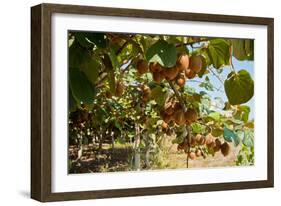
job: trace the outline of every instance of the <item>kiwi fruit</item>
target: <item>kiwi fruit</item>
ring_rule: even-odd
[[[196,73],[190,69],[189,68],[185,70],[185,76],[189,79],[193,79],[196,75]]]
[[[163,121],[169,124],[173,119],[173,115],[164,114],[162,118],[163,118]]]
[[[168,124],[164,121],[163,121],[161,126],[162,126],[163,131],[164,130],[168,129]]]
[[[220,150],[221,148],[221,153],[225,156],[227,156],[228,155],[230,151],[230,147],[228,143],[226,142],[225,142],[221,145]]]
[[[205,137],[203,135],[199,134],[197,134],[195,138],[197,143],[197,144],[201,145],[205,144]]]
[[[181,77],[177,78],[176,82],[178,86],[183,87],[185,84],[185,79],[186,78]]]
[[[173,114],[173,117],[176,124],[181,125],[185,124],[185,119],[183,110],[179,109],[180,110],[176,110]]]
[[[188,157],[192,160],[194,160],[196,156],[195,152],[189,152]]]
[[[124,91],[124,86],[122,82],[118,81],[116,85],[115,91],[115,95],[118,97],[122,96]]]
[[[176,67],[169,68],[165,68],[163,71],[163,73],[166,79],[168,80],[172,80],[176,78],[179,72],[179,71],[178,67],[174,66]]]
[[[221,141],[217,138],[216,140],[215,138],[215,147],[213,148],[215,152],[218,152],[220,149],[221,145]]]
[[[172,102],[167,102],[169,103],[165,104],[164,109],[165,113],[169,115],[172,115],[174,112],[174,106]]]
[[[154,63],[150,63],[149,66],[150,71],[154,73],[156,72],[160,72],[164,69],[163,68],[158,62],[152,62]]]
[[[197,151],[196,149],[195,155],[196,153],[196,157],[200,157],[202,154],[201,150],[199,148]]]
[[[209,149],[213,147],[214,143],[215,145],[214,138],[213,139],[212,135],[208,134],[206,137],[206,142],[205,140],[206,145]]]
[[[198,73],[201,71],[203,61],[202,63],[202,57],[198,55],[192,55],[190,59],[190,61],[189,70],[190,68],[193,72]]]
[[[189,67],[189,56],[186,54],[181,54],[178,58],[176,63],[176,67],[180,70],[178,71],[183,71]]]
[[[148,72],[148,64],[145,60],[141,59],[137,62],[136,66],[138,73],[141,75]]]
[[[156,83],[160,84],[158,83],[161,83],[164,78],[165,77],[163,77],[161,72],[154,72],[152,73],[153,75],[153,79]]]
[[[190,124],[196,121],[197,121],[198,115],[198,114],[195,109],[188,109],[185,113],[185,115],[184,113],[185,119],[187,124]]]
[[[149,86],[145,85],[142,85],[141,90],[142,88],[143,95],[148,96],[151,94],[151,90]]]

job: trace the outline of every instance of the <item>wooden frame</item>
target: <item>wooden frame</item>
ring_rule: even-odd
[[[31,192],[31,197],[42,202],[52,201],[73,200],[99,198],[120,197],[127,196],[154,195],[179,193],[213,191],[258,188],[273,187],[274,181],[274,145],[273,141],[274,129],[274,89],[273,56],[274,21],[270,18],[249,17],[218,15],[202,14],[175,12],[126,9],[97,7],[66,5],[46,4],[41,4],[31,8],[31,93]],[[211,22],[236,23],[242,24],[263,25],[267,26],[268,36],[268,58],[267,62],[268,84],[268,129],[267,133],[268,143],[267,153],[268,157],[267,162],[267,180],[261,181],[236,182],[228,183],[207,184],[193,185],[173,186],[110,190],[88,191],[60,193],[52,193],[51,188],[51,120],[52,122],[51,112],[51,17],[53,13],[62,13],[86,15],[116,16],[127,17],[153,18],[160,19],[181,20]]]

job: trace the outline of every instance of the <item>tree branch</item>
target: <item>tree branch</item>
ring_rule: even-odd
[[[181,96],[177,89],[176,89],[174,85],[171,81],[167,80],[170,86],[174,92],[179,101],[179,102],[181,106],[185,113],[187,110],[187,109],[185,105],[184,101]]]

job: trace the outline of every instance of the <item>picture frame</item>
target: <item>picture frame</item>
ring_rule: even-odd
[[[252,17],[208,14],[164,11],[160,11],[129,9],[97,7],[72,5],[46,4],[41,4],[31,8],[31,198],[42,202],[57,201],[76,200],[102,198],[168,194],[198,192],[229,190],[259,188],[273,187],[274,183],[274,63],[274,22],[273,18]],[[53,43],[52,38],[53,33],[52,16],[55,14],[63,14],[83,16],[87,17],[92,16],[116,18],[123,18],[142,19],[154,21],[157,20],[169,21],[169,23],[175,21],[190,22],[195,23],[200,22],[245,25],[253,25],[266,27],[267,37],[265,40],[267,44],[266,56],[267,94],[267,123],[267,135],[266,140],[267,144],[266,151],[267,156],[266,161],[266,178],[262,180],[243,181],[195,184],[154,186],[142,187],[121,188],[88,190],[60,192],[55,192],[51,189],[54,181],[52,157],[55,155],[52,148],[52,128],[54,117],[52,111],[53,92],[57,85],[53,85],[52,63],[53,59],[52,52]]]

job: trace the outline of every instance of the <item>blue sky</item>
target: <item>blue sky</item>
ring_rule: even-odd
[[[222,83],[215,76],[210,73],[206,75],[209,77],[210,81],[214,86],[216,88],[220,88],[221,91],[217,91],[215,88],[214,91],[208,91],[204,88],[200,87],[199,86],[200,83],[196,82],[195,81],[201,81],[205,79],[204,78],[200,79],[202,78],[197,77],[192,80],[196,80],[194,81],[188,81],[187,80],[187,85],[192,87],[198,92],[203,91],[208,93],[212,98],[219,97],[225,102],[227,101],[227,97],[224,91],[224,87]],[[254,61],[239,61],[233,57],[233,64],[236,71],[243,69],[247,70],[250,74],[253,80],[254,78]],[[254,97],[253,97],[244,105],[248,105],[251,109],[249,117],[249,119],[253,119],[254,117]],[[223,71],[220,75],[223,80],[225,80],[227,76],[231,71],[231,67],[227,66],[223,68]]]

